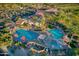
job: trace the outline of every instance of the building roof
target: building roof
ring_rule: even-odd
[[[20,25],[21,23],[25,21],[26,20],[21,19],[16,21],[16,25]]]

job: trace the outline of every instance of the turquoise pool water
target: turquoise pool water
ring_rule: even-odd
[[[49,43],[53,46],[55,46],[52,48],[56,49],[58,49],[62,48],[61,44],[57,43],[59,42],[53,41]]]
[[[64,35],[63,31],[59,29],[52,29],[47,31],[52,34],[55,39],[61,39]]]
[[[56,39],[55,40],[52,36],[51,39],[49,35],[49,39],[48,37],[45,41],[47,43],[45,43],[48,48],[53,49],[62,49],[63,48],[62,45],[57,41],[61,41]]]
[[[29,30],[19,29],[20,30],[15,30],[17,31],[13,34],[17,34],[19,36],[13,40],[23,41],[21,39],[22,35],[23,36],[28,40],[33,40],[38,39],[36,38],[40,35],[37,33]]]
[[[47,31],[49,32],[54,36],[49,36],[49,39],[48,37],[45,43],[48,45],[46,46],[52,48],[53,47],[55,49],[59,49],[64,48],[62,46],[58,41],[62,40],[61,41],[63,40],[61,39],[64,35],[62,31],[58,29],[54,29]],[[33,31],[29,30],[19,29],[20,30],[15,30],[17,31],[13,34],[17,34],[19,36],[13,39],[16,40],[20,42],[22,42],[22,37],[24,36],[25,37],[27,41],[32,40],[36,40],[38,37],[39,35],[40,34]],[[25,42],[26,42],[26,41],[25,40]]]
[[[64,35],[63,31],[59,29],[52,29],[47,31],[52,34],[52,39],[54,40],[48,43],[52,48],[52,45],[54,49],[62,49],[63,48],[62,45],[57,41],[63,41],[61,43],[64,41],[61,39]]]

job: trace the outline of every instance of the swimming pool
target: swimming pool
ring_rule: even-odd
[[[54,41],[50,42],[51,48],[56,49],[61,49],[62,47],[62,45],[57,42],[53,40]]]
[[[51,39],[53,40],[49,41],[48,40],[48,44],[51,48],[58,49],[62,49],[64,47],[59,43],[60,41],[63,45],[63,41],[62,38],[64,35],[63,31],[59,29],[53,28],[55,29],[51,29],[47,31],[52,35]],[[50,40],[50,39],[51,38],[47,39]]]
[[[19,35],[13,40],[22,41],[21,37],[22,39],[23,35],[26,39],[27,40],[33,40],[38,39],[36,38],[40,35],[38,33],[28,30],[21,29],[17,30],[15,31],[17,32],[13,33]]]
[[[21,13],[17,15],[13,15],[12,18],[12,20],[15,20],[17,16],[20,16],[22,18],[28,18],[30,16],[36,15],[34,14],[37,12],[33,11],[28,11],[25,13]]]
[[[63,31],[59,29],[52,29],[47,31],[50,33],[51,33],[54,38],[58,40],[59,39],[61,39],[64,35]]]

